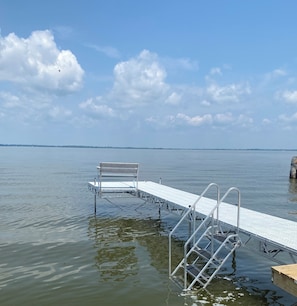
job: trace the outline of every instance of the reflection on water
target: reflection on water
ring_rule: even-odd
[[[115,281],[121,281],[129,277],[134,276],[141,272],[141,267],[138,258],[142,256],[146,256],[149,251],[150,264],[157,269],[162,272],[167,269],[168,261],[168,238],[164,236],[160,235],[160,221],[151,219],[128,219],[122,218],[108,219],[97,217],[89,219],[89,237],[94,241],[94,245],[97,251],[96,260],[96,265],[100,272],[103,279],[107,280],[112,279]]]
[[[197,288],[188,294],[180,296],[179,302],[175,301],[181,291],[168,278],[168,242],[166,216],[162,219],[142,218],[136,213],[135,218],[125,218],[121,213],[125,208],[125,203],[121,210],[116,208],[113,216],[105,216],[100,214],[89,218],[88,236],[92,240],[96,252],[95,263],[100,275],[100,281],[122,285],[132,283],[135,287],[134,291],[137,287],[142,285],[147,287],[151,279],[151,290],[156,290],[156,280],[163,279],[163,285],[168,281],[168,289],[169,305],[205,305],[250,305],[286,305],[281,302],[282,298],[272,287],[259,280],[261,276],[255,275],[252,271],[257,269],[257,264],[262,271],[264,265],[270,265],[265,263],[266,259],[257,259],[258,255],[248,260],[251,251],[245,249],[237,251],[221,271],[220,275],[213,280],[206,290]],[[181,259],[183,252],[182,243],[178,239],[173,241],[173,259]],[[263,280],[270,275],[263,273]],[[249,264],[252,268],[241,268]],[[148,211],[154,216],[153,209]]]

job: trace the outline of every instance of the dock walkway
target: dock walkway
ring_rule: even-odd
[[[240,209],[240,216],[239,229],[240,233],[247,235],[251,238],[255,238],[260,241],[271,244],[274,251],[279,250],[288,252],[297,257],[297,222],[292,221],[255,211],[242,207]],[[188,209],[197,199],[199,195],[187,192],[161,184],[150,181],[138,181],[138,191],[143,194],[169,203],[181,209]],[[237,218],[237,206],[223,202],[220,205],[220,221],[233,227],[237,226],[236,222]],[[105,192],[114,193],[125,188],[127,192],[134,187],[134,182],[102,182],[102,187]],[[198,214],[207,216],[215,204],[216,200],[204,197],[195,208]],[[89,182],[89,187],[95,191],[98,186],[98,182]],[[262,251],[269,253],[270,249]]]
[[[272,260],[281,264],[289,264],[297,262],[297,222],[292,221],[248,209],[240,206],[240,219],[238,206],[224,202],[224,196],[219,204],[219,211],[218,218],[220,222],[236,230],[240,237],[240,245],[245,245],[250,244],[263,254]],[[217,200],[195,194],[150,181],[137,181],[137,189],[135,186],[135,181],[99,182],[88,182],[89,189],[95,194],[95,206],[96,204],[96,196],[108,195],[110,197],[118,193],[123,194],[128,193],[158,204],[163,207],[170,207],[172,211],[180,211],[181,216],[187,214],[198,198],[199,202],[194,207],[196,220],[196,215],[202,215],[200,220],[214,213],[214,208],[217,204]],[[210,281],[204,282],[198,280],[205,277],[202,272],[194,272],[191,276],[205,288]],[[185,258],[171,275],[174,275],[179,267],[185,270],[185,283],[184,288],[190,288],[186,286],[186,272],[186,265],[189,266],[186,261],[188,254],[185,253]],[[213,257],[208,259],[207,268],[214,264],[214,254]],[[192,251],[202,254],[202,249],[196,250]],[[230,252],[230,254],[235,250],[235,246]]]

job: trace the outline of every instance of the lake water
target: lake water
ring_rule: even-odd
[[[297,221],[297,183],[289,180],[290,160],[296,153],[292,151],[260,151],[125,149],[33,147],[0,147],[0,305],[140,305],[144,306],[159,305],[293,305],[297,299],[271,284],[271,267],[274,263],[246,248],[239,248],[231,267],[226,267],[226,277],[214,280],[208,288],[209,293],[200,291],[187,296],[180,295],[180,290],[168,278],[168,230],[179,220],[165,211],[159,216],[157,207],[152,204],[144,205],[140,199],[115,200],[112,204],[102,199],[97,204],[97,214],[94,216],[94,197],[87,187],[87,182],[93,180],[96,175],[96,166],[101,161],[140,162],[140,180],[162,181],[163,184],[200,194],[210,182],[218,183],[223,191],[234,185],[241,190],[243,207]],[[182,246],[177,243],[174,248],[177,253],[182,252]]]

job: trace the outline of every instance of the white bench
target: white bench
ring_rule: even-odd
[[[126,193],[137,192],[138,188],[138,183],[139,163],[131,163],[109,162],[102,162],[97,166],[98,172],[99,195],[102,196],[103,193],[114,193],[114,197],[118,193]]]

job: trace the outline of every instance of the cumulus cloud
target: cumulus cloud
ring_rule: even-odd
[[[176,117],[176,119],[184,122],[191,126],[199,126],[206,123],[208,124],[212,122],[212,115],[210,114],[206,114],[202,116],[199,116],[199,115],[191,117],[186,115],[182,113],[178,113]]]
[[[282,122],[286,123],[290,123],[297,122],[297,113],[295,113],[290,116],[285,115],[283,114],[279,116],[279,120]]]
[[[102,99],[101,97],[98,97],[94,99],[91,98],[80,104],[79,107],[83,110],[96,116],[103,117],[113,117],[115,116],[115,112],[112,108],[105,104],[103,104]]]
[[[290,90],[286,90],[282,92],[278,92],[276,95],[277,98],[285,101],[285,102],[294,104],[297,103],[297,90],[289,91]]]
[[[220,86],[214,83],[212,83],[206,88],[206,92],[212,101],[219,103],[230,102],[239,102],[241,97],[245,95],[247,95],[251,93],[249,86],[244,84],[231,84],[224,86]]]
[[[8,92],[0,92],[0,101],[3,107],[6,108],[10,109],[11,108],[19,107],[22,105],[21,100],[18,96]]]
[[[66,117],[70,117],[72,115],[72,111],[65,108],[64,107],[54,106],[54,107],[50,109],[48,113],[51,118],[56,120],[60,119],[64,119]]]
[[[210,75],[222,75],[222,73],[221,68],[217,67],[215,67],[210,70]]]
[[[253,119],[245,114],[241,114],[235,115],[230,112],[225,113],[209,114],[190,116],[184,113],[178,113],[175,115],[169,115],[164,117],[160,117],[151,116],[146,119],[146,122],[155,126],[168,127],[175,127],[177,126],[181,128],[186,127],[198,128],[206,125],[210,126],[214,128],[219,127],[235,126],[243,128],[251,127],[253,123]]]
[[[59,105],[55,105],[52,100],[54,100],[48,95],[27,93],[23,92],[20,94],[13,94],[9,92],[2,91],[0,94],[0,110],[2,113],[3,117],[7,118],[8,121],[16,121],[20,124],[30,124],[34,121],[35,122],[46,122],[47,120],[64,121],[64,119],[70,118],[73,114],[71,110]]]
[[[281,77],[283,77],[287,75],[287,72],[285,70],[281,69],[276,69],[268,73],[264,76],[264,81],[269,82],[270,82]]]
[[[250,117],[244,114],[240,114],[237,119],[236,124],[242,127],[247,127],[252,125],[254,121],[253,118]]]
[[[114,69],[114,85],[111,94],[111,99],[116,100],[121,107],[133,107],[145,105],[152,103],[163,101],[167,98],[166,95],[168,88],[165,82],[166,72],[159,63],[157,55],[147,50],[144,50],[135,58],[117,64]]]
[[[219,123],[223,123],[223,124],[232,122],[233,120],[234,122],[234,118],[232,114],[233,113],[228,112],[227,113],[221,114],[217,114],[214,116],[214,120]]]
[[[211,106],[216,103],[240,102],[242,98],[250,93],[250,89],[248,84],[233,83],[228,85],[222,86],[213,81],[207,83],[206,88],[194,86],[175,86],[166,82],[167,73],[165,69],[161,64],[160,58],[154,53],[147,50],[142,50],[138,55],[127,60],[119,62],[114,68],[114,81],[110,91],[100,97],[88,99],[79,105],[80,109],[88,116],[96,120],[99,118],[110,118],[112,117],[126,120],[132,115],[137,114],[140,121],[143,117],[144,122],[156,127],[172,127],[176,126],[193,127],[199,127],[205,125],[222,127],[227,125],[247,126],[253,122],[248,116],[240,115],[235,116],[231,112],[221,113],[215,113]],[[219,75],[223,73],[220,68],[214,68],[210,71],[212,75]],[[200,107],[209,109],[207,114],[200,114]],[[171,114],[173,106],[176,110],[176,115]],[[158,115],[156,115],[156,108],[158,108]],[[184,113],[185,108],[189,114]]]
[[[211,104],[208,100],[202,100],[200,104],[203,106],[209,107]]]
[[[266,118],[265,117],[262,121],[263,126],[264,125],[268,125],[272,123],[272,121],[270,119]]]
[[[31,88],[65,93],[76,91],[81,88],[84,72],[78,63],[74,54],[68,50],[59,50],[56,45],[53,35],[49,30],[43,31],[35,31],[27,38],[21,38],[13,33],[11,33],[5,37],[0,37],[0,80],[19,84],[27,88]]]
[[[175,92],[171,93],[165,101],[166,104],[177,105],[179,104],[182,98],[183,97],[179,94]]]

